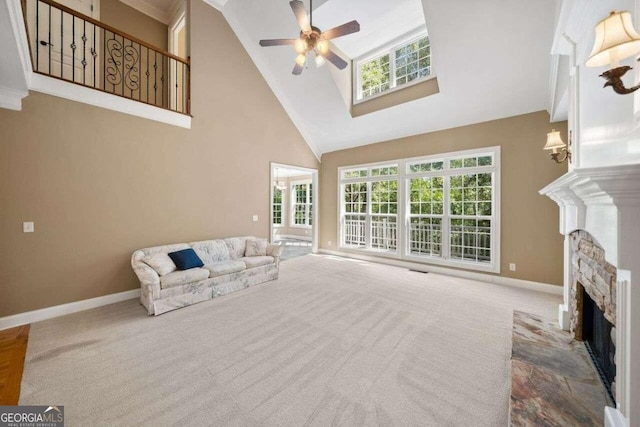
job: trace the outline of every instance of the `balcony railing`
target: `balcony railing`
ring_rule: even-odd
[[[154,106],[184,114],[190,114],[190,65],[188,61],[51,0],[21,0],[27,27],[33,67],[35,72]]]
[[[487,263],[491,262],[491,226],[475,226],[450,224],[449,257],[456,260],[480,262]],[[442,220],[435,218],[413,218],[407,226],[408,250],[410,255],[434,257],[442,257]],[[370,215],[370,249],[393,252],[397,251],[398,235],[398,229],[397,218],[393,215]],[[348,247],[363,248],[367,247],[367,224],[366,215],[346,214],[343,219],[343,244]]]
[[[366,244],[366,221],[365,216],[359,215],[345,215],[344,222],[344,245],[347,246],[364,247]]]
[[[397,225],[395,216],[375,215],[371,217],[371,248],[373,249],[391,251],[395,251],[397,247]]]

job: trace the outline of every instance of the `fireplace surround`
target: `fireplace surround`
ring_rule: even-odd
[[[640,331],[640,263],[638,257],[640,253],[640,164],[574,169],[547,186],[539,192],[549,197],[560,206],[559,232],[565,236],[564,251],[564,302],[559,308],[559,325],[565,329],[582,335],[582,312],[587,295],[603,311],[603,315],[612,325],[612,341],[615,346],[615,383],[611,385],[616,403],[605,409],[605,427],[640,427]]]

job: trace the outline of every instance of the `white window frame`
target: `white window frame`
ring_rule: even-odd
[[[431,72],[428,76],[420,77],[410,82],[399,85],[396,85],[395,73],[396,69],[395,62],[395,51],[399,48],[423,37],[428,35],[426,27],[421,26],[386,44],[357,58],[353,61],[354,65],[352,78],[353,96],[353,104],[356,105],[420,83],[435,78],[436,76],[433,63],[433,55],[431,55]],[[390,85],[389,89],[365,98],[362,96],[361,73],[361,65],[377,58],[389,54]]]
[[[273,185],[272,193],[271,206],[271,216],[272,226],[275,228],[282,228],[286,226],[286,196],[288,192],[288,188],[281,189],[281,201],[280,205],[281,209],[281,224],[276,224],[273,222],[275,218],[273,214],[274,212],[274,207],[277,203],[274,203],[275,190],[276,185]]]
[[[360,165],[355,168],[368,170],[368,177],[362,177],[343,179],[341,171],[353,169],[355,167],[349,167],[339,168],[339,208],[342,213],[339,218],[339,230],[338,241],[339,247],[343,249],[366,250],[385,256],[390,255],[398,255],[400,252],[400,239],[396,238],[396,247],[395,251],[373,248],[372,245],[372,237],[370,232],[372,224],[372,216],[384,216],[391,217],[395,216],[396,220],[396,227],[398,231],[402,226],[400,211],[401,211],[401,202],[399,197],[401,182],[399,173],[394,175],[383,175],[371,176],[370,171],[373,169],[387,167],[398,167],[398,173],[400,165],[396,162],[382,162],[377,164]],[[342,217],[347,214],[344,210],[344,189],[343,184],[349,184],[352,183],[366,183],[367,209],[365,213],[352,213],[349,215],[359,215],[365,217],[365,247],[348,246],[344,244],[344,234]],[[372,212],[372,184],[380,181],[398,181],[398,191],[397,214],[377,214]]]
[[[501,252],[500,248],[501,238],[500,202],[501,194],[501,151],[499,146],[490,147],[374,163],[338,167],[338,199],[337,240],[340,250],[358,253],[364,252],[373,255],[422,263],[439,265],[493,273],[500,273]],[[492,215],[486,218],[491,220],[492,227],[491,240],[491,263],[482,263],[449,258],[450,233],[449,226],[451,218],[449,213],[450,205],[449,176],[457,175],[484,173],[493,172]],[[370,233],[367,231],[365,247],[344,246],[343,218],[345,214],[343,185],[348,183],[367,182],[368,195],[371,181],[398,178],[398,239],[396,252],[382,251],[370,248]],[[411,178],[438,176],[446,177],[443,187],[444,193],[442,223],[442,257],[410,254],[408,232],[410,224],[410,189],[408,183]],[[365,177],[343,178],[343,171],[357,169],[367,169],[398,164],[398,176],[373,177],[369,175]],[[481,166],[450,169],[448,160],[483,155],[493,155],[492,166]],[[407,173],[408,164],[420,162],[441,161],[445,162],[443,170],[427,172]],[[367,218],[369,218],[370,206],[370,198],[367,198]],[[369,229],[369,220],[367,220],[367,230]],[[485,217],[474,217],[481,220]]]
[[[312,195],[309,187],[312,183],[311,179],[302,180],[290,181],[289,184],[290,208],[289,213],[290,221],[289,226],[292,228],[296,228],[311,229],[312,225],[309,222],[309,213],[310,215],[314,214],[313,213]],[[307,207],[306,213],[308,213],[305,217],[305,224],[295,224],[295,208],[297,204],[297,196],[295,193],[295,189],[296,185],[304,185],[307,184],[306,198],[306,202],[304,203]]]

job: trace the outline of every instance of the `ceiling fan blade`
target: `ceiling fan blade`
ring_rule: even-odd
[[[306,11],[304,7],[304,3],[299,0],[293,0],[289,3],[295,15],[299,25],[303,32],[310,32],[311,28],[309,18]]]
[[[294,45],[297,39],[267,39],[265,40],[260,40],[259,45],[265,47],[274,46],[289,45]]]
[[[325,55],[324,53],[324,57],[340,70],[342,70],[347,67],[348,63],[345,61],[339,56],[329,49]]]
[[[360,31],[360,25],[357,20],[354,20],[349,22],[328,30],[322,33],[322,37],[327,40],[335,38],[354,33]]]
[[[293,75],[299,75],[301,74],[303,70],[303,66],[300,66],[300,65],[296,63],[292,72]]]

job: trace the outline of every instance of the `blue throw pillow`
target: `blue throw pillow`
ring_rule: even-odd
[[[184,249],[176,252],[168,253],[168,255],[174,263],[178,270],[187,270],[193,268],[198,268],[204,265],[202,261],[198,256],[193,249]]]

